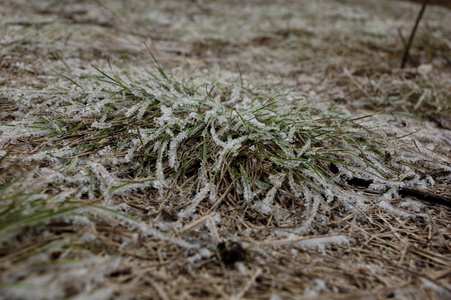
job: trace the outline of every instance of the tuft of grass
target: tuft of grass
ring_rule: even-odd
[[[131,184],[126,180],[144,180],[158,190],[158,199],[170,201],[173,189],[187,195],[199,193],[208,194],[207,190],[221,191],[233,186],[235,200],[250,205],[263,201],[274,186],[272,176],[284,175],[284,182],[277,187],[277,201],[283,201],[287,195],[299,194],[298,189],[313,189],[322,195],[339,194],[336,184],[343,178],[361,177],[372,182],[396,180],[407,163],[400,161],[394,162],[385,156],[387,139],[380,134],[370,115],[356,117],[342,112],[336,107],[324,107],[316,100],[244,82],[241,76],[234,82],[202,82],[192,75],[180,80],[164,70],[152,54],[154,71],[147,71],[148,78],[123,77],[117,74],[109,74],[97,68],[102,77],[94,95],[84,92],[90,89],[78,86],[63,106],[59,106],[54,114],[64,116],[77,115],[77,120],[69,118],[64,124],[64,130],[55,130],[48,122],[35,121],[28,125],[34,128],[34,134],[48,134],[49,129],[54,130],[53,136],[66,141],[65,151],[73,155],[68,165],[73,165],[73,157],[104,155],[102,170],[85,160],[74,169],[95,174],[93,193],[97,199],[109,202],[115,194],[125,191]],[[62,151],[59,144],[55,144],[51,149],[68,158]],[[411,134],[390,139],[401,139]],[[213,202],[216,196],[211,194]]]
[[[351,179],[357,177],[373,182],[397,180],[406,163],[389,159],[385,156],[387,141],[369,115],[356,117],[342,112],[336,107],[323,107],[320,101],[257,85],[244,83],[241,75],[236,81],[222,82],[199,81],[193,74],[181,80],[164,70],[152,53],[153,71],[147,71],[147,79],[108,73],[94,66],[102,76],[96,86],[84,87],[80,82],[68,93],[60,93],[65,96],[64,104],[47,111],[49,117],[27,121],[23,136],[51,137],[60,140],[45,150],[61,158],[74,175],[83,171],[94,175],[90,195],[109,204],[114,194],[136,188],[128,181],[146,182],[158,190],[160,201],[169,198],[173,189],[190,196],[209,186],[214,190],[224,190],[233,185],[236,201],[249,203],[262,201],[274,186],[272,176],[284,175],[284,182],[278,185],[278,202],[288,195],[298,194],[297,189],[312,188],[322,195],[339,193],[335,185],[343,178]],[[99,156],[103,157],[101,164],[91,163],[83,157]],[[394,141],[409,136],[414,132],[389,138]]]

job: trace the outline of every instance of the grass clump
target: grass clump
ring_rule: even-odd
[[[232,80],[211,80],[193,75],[177,78],[165,71],[153,56],[153,69],[140,76],[109,74],[95,67],[101,74],[99,80],[88,79],[83,82],[63,76],[69,86],[68,91],[56,90],[53,98],[43,103],[34,99],[28,116],[46,116],[38,118],[30,118],[4,127],[3,143],[31,138],[36,142],[49,139],[39,153],[28,157],[28,161],[50,162],[70,184],[78,187],[75,197],[110,206],[134,199],[146,199],[153,206],[154,216],[160,216],[165,209],[175,209],[176,227],[183,226],[184,220],[193,218],[205,208],[210,212],[224,202],[244,210],[248,219],[253,213],[265,217],[283,214],[288,226],[304,224],[299,232],[314,232],[311,226],[314,219],[323,223],[327,221],[331,205],[337,201],[348,210],[359,213],[368,209],[368,198],[357,195],[350,196],[340,188],[351,184],[375,194],[386,193],[386,197],[396,196],[407,173],[427,167],[426,157],[417,154],[405,155],[401,158],[395,157],[395,144],[412,133],[384,136],[371,116],[353,116],[335,107],[328,106],[315,96],[307,97],[290,92],[244,82],[241,76]],[[423,178],[410,183],[414,186],[431,184]],[[201,203],[208,198],[206,207]]]
[[[394,186],[390,182],[399,180],[400,168],[406,168],[405,162],[392,160],[383,135],[373,132],[378,129],[368,116],[353,117],[334,107],[327,107],[319,100],[243,82],[241,78],[235,82],[208,81],[195,78],[178,79],[166,72],[154,57],[154,72],[147,72],[147,79],[136,79],[129,76],[110,75],[101,70],[101,81],[86,87],[77,82],[54,108],[45,110],[50,115],[45,119],[31,120],[24,126],[30,130],[23,135],[49,136],[55,139],[43,152],[59,158],[60,170],[76,177],[90,178],[89,183],[77,193],[91,200],[101,200],[108,205],[119,202],[118,197],[146,196],[157,203],[159,213],[166,207],[179,206],[178,217],[182,219],[194,217],[198,204],[207,197],[215,208],[224,198],[227,190],[236,205],[255,210],[264,215],[275,215],[276,207],[283,206],[290,215],[287,204],[300,200],[299,212],[309,206],[311,191],[318,193],[330,201],[338,198],[350,210],[358,203],[359,209],[366,209],[363,200],[349,200],[341,194],[335,183],[344,184],[355,177],[365,181],[367,188],[371,183],[387,184],[386,191]]]
[[[357,123],[358,119],[347,118],[333,109],[325,109],[316,104],[315,99],[297,98],[279,91],[268,91],[256,86],[229,86],[218,82],[210,84],[180,82],[166,74],[156,62],[157,73],[152,73],[149,82],[131,79],[127,82],[118,76],[103,74],[108,85],[117,89],[102,87],[102,91],[109,95],[101,109],[82,101],[79,107],[89,105],[90,112],[97,111],[97,116],[91,127],[105,127],[92,134],[97,140],[108,140],[103,146],[111,147],[112,155],[110,162],[119,166],[122,174],[130,179],[146,178],[153,181],[153,185],[158,189],[160,201],[164,198],[168,189],[181,190],[182,185],[197,190],[207,187],[212,192],[225,189],[233,183],[239,193],[244,192],[248,201],[255,190],[263,190],[274,187],[270,176],[294,178],[295,186],[284,188],[286,193],[293,193],[296,186],[302,187],[306,185],[322,191],[332,184],[328,167],[332,163],[339,165],[348,165],[348,161],[357,158],[363,160],[354,136],[371,134],[368,130]],[[63,109],[71,110],[74,106]],[[82,143],[78,146],[88,146]]]

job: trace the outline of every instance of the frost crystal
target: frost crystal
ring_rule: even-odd
[[[295,245],[305,250],[310,250],[312,249],[317,250],[321,252],[324,252],[326,247],[329,247],[335,245],[339,245],[346,244],[350,241],[348,237],[343,235],[336,235],[338,236],[321,237],[308,239],[300,241],[295,243]]]
[[[198,193],[192,201],[191,205],[187,208],[179,213],[178,214],[179,217],[183,219],[189,218],[197,207],[200,202],[206,197],[210,190],[210,185],[207,185]]]
[[[185,131],[181,131],[176,137],[171,140],[169,154],[169,165],[174,169],[178,169],[179,165],[179,163],[177,160],[177,147],[180,142],[187,138],[187,132]]]

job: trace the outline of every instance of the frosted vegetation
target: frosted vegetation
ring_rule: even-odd
[[[116,226],[120,224],[132,229],[136,236],[122,239],[122,247],[135,243],[138,237],[153,237],[189,250],[201,247],[196,240],[179,238],[170,234],[170,227],[178,229],[199,218],[198,207],[204,201],[209,206],[227,205],[223,200],[230,191],[237,195],[236,204],[244,210],[252,210],[264,216],[281,219],[286,226],[294,226],[291,231],[267,228],[280,241],[274,244],[324,251],[325,247],[349,242],[348,236],[336,235],[305,239],[305,235],[321,233],[318,226],[342,217],[331,213],[332,206],[339,204],[343,210],[363,217],[370,206],[378,203],[379,207],[402,218],[427,217],[420,206],[411,204],[396,208],[386,201],[397,197],[400,187],[434,187],[434,180],[429,176],[420,177],[415,171],[425,166],[447,170],[451,169],[440,156],[423,155],[405,148],[400,153],[398,137],[389,138],[383,134],[382,125],[370,116],[356,116],[336,107],[328,107],[313,94],[309,97],[246,82],[239,76],[224,81],[211,79],[208,75],[197,73],[176,77],[168,73],[154,60],[153,70],[135,77],[102,72],[99,80],[61,78],[46,97],[7,95],[23,105],[16,114],[21,120],[2,125],[1,148],[26,140],[43,142],[41,148],[29,155],[2,150],[2,160],[17,161],[38,166],[32,173],[16,177],[3,185],[0,191],[0,241],[4,247],[18,239],[31,240],[37,229],[43,235],[49,235],[44,225],[56,222],[73,225],[76,230],[98,222]],[[177,206],[176,221],[170,222],[129,216],[135,211],[126,203],[137,199],[149,203],[148,211],[155,214]],[[369,182],[366,195],[338,187],[354,178]],[[88,291],[101,279],[83,275],[80,289]],[[9,290],[11,296],[28,297],[28,290],[18,286]],[[40,298],[63,294],[60,287],[51,284],[48,295],[44,290]],[[213,226],[220,226],[221,217],[211,219],[206,229],[214,234]],[[205,256],[187,254],[186,263],[194,264]],[[44,247],[59,247],[71,242],[69,237]],[[2,162],[3,172],[17,173],[14,167]],[[71,266],[72,272],[85,272],[90,263],[83,267]],[[13,272],[5,280],[13,282],[21,275]],[[282,209],[283,203],[292,203],[292,210]],[[96,240],[94,236],[86,235],[81,239]],[[93,264],[103,264],[92,256]],[[49,285],[50,279],[40,278]]]
[[[223,67],[218,75],[201,67],[195,71],[163,68],[152,54],[146,70],[130,67],[117,72],[104,65],[91,72],[88,61],[70,58],[82,43],[70,44],[70,55],[59,65],[78,65],[41,90],[23,88],[0,90],[0,99],[13,103],[17,110],[1,112],[0,137],[0,203],[1,289],[9,298],[58,299],[73,294],[99,299],[113,299],[118,292],[112,275],[137,266],[130,276],[147,289],[146,283],[166,278],[166,289],[189,286],[179,270],[200,270],[197,280],[205,285],[202,275],[220,278],[216,245],[223,240],[237,240],[256,258],[253,262],[236,263],[239,285],[252,285],[258,274],[269,274],[263,281],[290,274],[290,284],[299,280],[313,288],[312,295],[329,290],[331,283],[316,274],[300,277],[297,270],[313,251],[323,255],[332,248],[356,253],[356,257],[339,260],[338,274],[354,265],[367,248],[353,249],[356,240],[365,236],[364,244],[370,246],[374,232],[355,232],[357,227],[370,224],[377,228],[377,235],[392,225],[372,220],[389,215],[404,225],[411,221],[428,222],[432,219],[427,204],[399,195],[404,189],[428,191],[451,180],[449,155],[451,134],[433,124],[409,119],[409,127],[401,126],[403,118],[372,110],[366,115],[327,103],[330,95],[351,99],[348,107],[363,105],[351,95],[346,95],[332,82],[345,81],[376,103],[411,107],[404,95],[425,95],[415,104],[428,103],[437,111],[449,107],[446,78],[429,88],[434,79],[419,76],[416,80],[392,80],[391,65],[380,58],[380,50],[363,62],[356,60],[367,68],[372,63],[385,70],[378,80],[339,65],[343,49],[357,56],[353,49],[329,47],[343,38],[336,30],[353,35],[356,25],[347,20],[368,20],[362,34],[372,46],[373,36],[383,36],[406,23],[398,18],[371,20],[372,10],[352,9],[337,2],[326,11],[319,0],[300,12],[337,20],[333,22],[311,22],[304,16],[293,18],[291,31],[276,31],[288,23],[283,15],[291,18],[291,10],[276,5],[265,13],[255,13],[256,7],[249,6],[216,16],[217,8],[198,22],[176,16],[174,11],[186,13],[178,4],[163,1],[161,5],[168,13],[152,10],[138,22],[167,21],[154,27],[160,30],[172,25],[170,35],[192,44],[191,52],[215,49],[243,56],[224,58],[231,66],[238,61],[249,68],[242,74]],[[291,84],[303,86],[297,91],[273,83],[298,67],[298,60],[330,58],[332,62],[321,72],[311,75],[306,70]],[[409,257],[408,248],[418,247],[432,227],[417,225],[425,231],[413,231],[413,242],[403,240],[401,258],[392,259],[391,271],[415,261],[419,266],[432,255],[416,258]],[[360,277],[366,269],[377,274],[385,272],[382,261],[361,262]],[[286,274],[276,268],[283,259],[268,253],[268,248],[279,250],[290,259]],[[443,237],[435,235],[432,239],[441,252],[447,246]],[[204,60],[215,63],[224,57],[211,52]],[[306,36],[310,44],[299,52],[298,42]],[[124,38],[127,45],[141,53],[144,44],[134,45]],[[380,254],[390,251],[374,237]],[[250,40],[256,44],[245,51],[233,44],[248,45]],[[55,25],[57,32],[71,27],[63,22]],[[14,43],[12,34],[2,38],[2,44]],[[333,74],[317,86],[319,79],[327,75],[330,66]],[[44,43],[44,36],[39,45],[45,49],[55,40]],[[228,13],[241,15],[228,23]],[[439,256],[437,266],[446,266],[447,262]],[[315,257],[324,267],[330,260]],[[406,290],[417,283],[405,280]],[[140,273],[144,263],[150,275]],[[310,289],[297,285],[308,296]],[[355,49],[371,49],[358,43]],[[380,289],[379,281],[369,288]],[[270,271],[257,269],[267,264]],[[54,65],[45,72],[54,74]],[[271,43],[267,50],[260,43]]]
[[[154,70],[137,78],[100,71],[103,76],[98,81],[63,78],[57,82],[52,97],[40,98],[15,97],[25,107],[16,113],[22,120],[2,126],[1,147],[26,139],[48,139],[43,148],[30,155],[11,154],[2,150],[2,157],[43,166],[25,177],[19,177],[4,185],[1,190],[2,215],[0,237],[5,244],[25,228],[61,219],[83,227],[92,219],[107,214],[110,218],[146,232],[146,225],[126,215],[128,208],[123,199],[151,197],[160,203],[154,210],[181,205],[175,227],[180,228],[189,220],[195,220],[198,205],[204,200],[216,205],[224,196],[217,191],[223,191],[232,184],[243,206],[265,215],[280,214],[296,227],[289,236],[314,233],[313,222],[327,223],[331,219],[329,203],[338,200],[345,210],[364,215],[370,202],[381,201],[380,207],[401,216],[411,215],[397,210],[385,202],[397,196],[397,191],[404,186],[425,188],[435,185],[431,176],[420,177],[414,171],[426,165],[450,171],[450,167],[437,156],[433,158],[406,149],[401,153],[393,148],[395,137],[390,142],[380,129],[381,125],[368,116],[354,116],[336,107],[328,107],[313,95],[306,97],[245,82],[239,75],[227,81],[213,80],[202,74],[190,74],[177,78],[168,73],[154,60]],[[350,181],[355,177],[371,182],[368,187],[376,196],[370,197],[343,190],[335,184]],[[296,203],[294,211],[279,210],[276,201]],[[50,185],[60,187],[60,193],[45,193]]]

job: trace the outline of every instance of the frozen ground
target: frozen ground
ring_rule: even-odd
[[[137,298],[188,299],[237,298],[254,299],[443,299],[451,296],[450,252],[451,106],[451,11],[440,7],[428,7],[412,48],[409,69],[399,70],[403,48],[420,6],[406,2],[378,1],[257,1],[223,1],[4,1],[0,2],[0,248],[1,297],[8,299],[133,299]],[[235,263],[227,261],[232,254],[217,246],[222,242],[242,244],[244,255]]]

